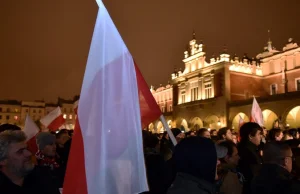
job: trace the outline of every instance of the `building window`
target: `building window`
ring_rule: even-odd
[[[184,103],[185,103],[185,91],[182,91],[181,94],[181,102]]]
[[[36,111],[37,110],[33,109],[33,113],[36,113]]]
[[[72,115],[70,113],[69,118],[70,119],[72,119]]]
[[[298,79],[296,79],[296,91],[300,91],[300,78]]]
[[[70,108],[70,113],[73,113],[73,108]]]
[[[42,113],[42,110],[39,110],[39,113]]]
[[[7,112],[10,112],[10,108],[7,108]]]
[[[0,115],[0,121],[2,119],[2,115]]]
[[[162,113],[166,112],[165,111],[165,107],[163,105],[161,108]]]
[[[64,113],[66,113],[67,112],[65,107],[64,109]]]
[[[8,114],[6,117],[6,120],[9,120],[10,118],[10,116]]]
[[[2,108],[0,108],[0,112],[2,112]]]
[[[277,92],[277,84],[272,84],[270,87],[270,93],[271,95],[275,95]]]
[[[170,105],[169,108],[169,112],[170,112],[174,111],[172,109],[172,105]]]
[[[28,109],[25,109],[25,112],[28,113]]]
[[[199,100],[198,99],[198,87],[196,88],[191,89],[191,101]]]
[[[205,84],[205,88],[204,86],[205,90],[205,99],[211,98],[212,94],[212,84],[210,83]]]

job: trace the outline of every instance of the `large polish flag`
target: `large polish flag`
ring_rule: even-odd
[[[162,114],[151,93],[148,86],[143,78],[130,53],[117,30],[102,1],[97,0],[99,8],[82,87],[78,107],[78,116],[76,122],[63,189],[63,194],[127,194],[140,193],[148,190],[144,160],[142,140],[142,129],[155,120]]]
[[[255,97],[253,97],[253,101],[251,113],[251,122],[255,122],[261,126],[263,126],[264,125],[263,116],[261,109]]]
[[[28,150],[33,154],[35,154],[38,150],[38,148],[36,142],[36,136],[39,132],[40,130],[33,120],[31,118],[28,114],[26,117],[24,129],[24,133],[25,133],[27,137],[26,141],[28,146]]]
[[[44,117],[40,119],[40,122],[47,128],[52,131],[54,131],[58,129],[65,123],[65,119],[63,117],[60,107],[57,107],[47,115]]]

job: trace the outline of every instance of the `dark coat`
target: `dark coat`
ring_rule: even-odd
[[[244,175],[245,179],[245,182],[243,188],[243,194],[249,194],[250,192],[250,188],[251,182],[253,178],[258,172],[261,166],[262,162],[262,158],[260,155],[258,146],[255,145],[249,141],[238,145],[238,151],[240,158],[239,164],[239,168],[240,172]]]
[[[167,194],[215,194],[215,185],[209,182],[202,179],[199,179],[191,175],[184,173],[178,173],[174,182],[170,188],[169,189]]]
[[[21,187],[15,184],[7,177],[1,172],[0,173],[0,193],[3,194],[60,194],[59,190],[58,189],[54,184],[52,181],[50,173],[48,169],[47,168],[39,167],[35,167],[31,173],[25,177],[23,186]]]
[[[300,193],[300,182],[298,181],[293,179],[293,177],[287,170],[280,166],[276,164],[264,164],[261,169],[258,176],[253,179],[251,187],[252,193],[253,194],[293,194]]]

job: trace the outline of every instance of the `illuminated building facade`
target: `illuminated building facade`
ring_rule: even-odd
[[[187,130],[194,129],[196,130],[202,127],[217,129],[226,126],[237,129],[240,116],[248,122],[251,109],[252,97],[256,97],[262,109],[265,122],[265,126],[270,130],[276,121],[283,125],[293,127],[300,127],[300,47],[290,38],[281,51],[277,50],[272,46],[272,42],[269,40],[263,52],[259,54],[254,58],[250,58],[245,54],[241,59],[236,56],[231,56],[227,53],[225,48],[219,56],[212,56],[207,63],[203,42],[197,43],[196,38],[194,33],[193,38],[189,43],[189,48],[184,53],[184,70],[175,71],[172,75],[172,83],[167,87],[172,88],[173,94],[171,119],[169,113],[167,121],[174,126]],[[163,89],[159,89],[155,90],[152,88],[150,89],[161,108],[161,97]],[[158,120],[149,129],[155,132],[161,131],[161,124]]]

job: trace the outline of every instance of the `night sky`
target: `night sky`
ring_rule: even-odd
[[[213,53],[218,54],[222,51],[222,46],[226,44],[231,55],[235,53],[242,57],[245,52],[250,58],[262,51],[268,39],[267,29],[271,29],[271,38],[276,49],[281,50],[290,36],[300,44],[300,29],[299,0],[210,0],[105,0],[104,2],[124,40],[138,64],[148,83],[157,86],[161,83],[166,84],[170,79],[170,75],[174,70],[174,66],[183,67],[183,53],[194,29],[198,40],[203,40],[208,61]],[[23,1],[3,0],[0,4],[0,54],[1,66],[0,89],[0,99],[37,100],[55,101],[58,96],[69,99],[80,92],[81,85],[98,8],[95,0],[29,0]]]

